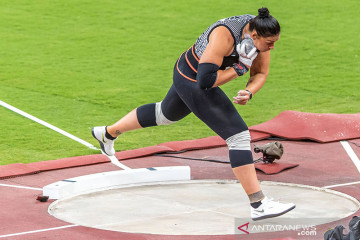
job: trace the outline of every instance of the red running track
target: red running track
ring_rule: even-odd
[[[0,222],[0,239],[20,240],[43,239],[53,239],[57,240],[66,239],[93,239],[162,240],[182,239],[195,240],[234,239],[234,235],[214,236],[176,236],[126,233],[101,230],[73,225],[50,216],[46,211],[51,202],[39,202],[35,198],[42,193],[41,187],[57,181],[82,175],[119,169],[110,163],[107,158],[100,154],[28,164],[14,164],[0,167],[0,187],[1,191],[0,206],[1,211]],[[258,176],[260,180],[294,183],[323,187],[328,186],[332,189],[352,196],[359,200],[360,194],[359,182],[360,178],[360,173],[341,144],[336,137],[327,137],[326,144],[309,141],[281,141],[285,148],[285,152],[281,162],[300,164],[299,166],[274,175],[268,175],[258,172]],[[193,179],[235,179],[229,164],[189,160],[180,158],[153,156],[154,153],[163,153],[171,151],[190,150],[173,156],[182,157],[218,160],[228,162],[228,154],[224,142],[216,136],[204,139],[166,143],[151,147],[117,153],[116,156],[126,165],[132,168],[140,168],[154,166],[169,166],[190,165]],[[295,231],[256,234],[256,239],[298,239]],[[252,131],[252,137],[258,146],[274,140],[263,140],[270,135],[280,136],[280,134],[265,132],[260,132],[257,127],[257,132]],[[356,155],[360,157],[360,136],[357,135],[356,121],[349,144]],[[323,234],[327,229],[341,224],[346,227],[352,216],[331,223],[317,226],[318,233]],[[322,239],[322,236],[317,236],[309,239]],[[255,159],[261,156],[253,153]],[[360,215],[359,211],[353,215]],[[316,139],[321,142],[323,139]]]

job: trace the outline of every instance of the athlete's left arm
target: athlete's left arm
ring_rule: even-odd
[[[260,52],[254,61],[250,69],[250,77],[247,83],[246,89],[247,90],[241,90],[238,92],[238,96],[234,97],[234,103],[245,105],[250,99],[250,95],[248,91],[245,91],[249,90],[253,95],[259,91],[262,88],[266,81],[267,77],[269,73],[270,57],[270,51],[266,51],[268,52]]]

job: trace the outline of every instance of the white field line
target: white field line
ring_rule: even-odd
[[[43,229],[31,231],[17,233],[4,235],[0,235],[0,238],[3,238],[16,236],[29,234],[43,232],[57,230],[66,228],[75,227],[79,225],[67,225],[65,226],[58,227],[52,228]]]
[[[357,168],[360,174],[360,161],[359,159],[353,150],[350,145],[347,141],[342,141],[340,142],[347,153]]]
[[[360,172],[360,161],[356,154],[353,150],[350,145],[347,141],[340,141],[340,142],[348,155],[355,165],[359,172]],[[324,188],[330,188],[344,186],[359,184],[360,184],[360,181],[355,181],[357,182],[352,182],[340,184],[333,185],[327,186],[322,187]]]
[[[102,150],[95,147],[91,144],[67,132],[44,121],[29,114],[19,109],[4,102],[0,100],[0,105],[8,109],[25,117],[38,123],[55,131],[65,136],[82,144],[91,149],[98,150]],[[127,170],[132,169],[120,163],[118,159],[114,156],[109,156],[105,154],[102,151],[102,154],[108,157],[113,164],[125,170]]]
[[[351,185],[360,184],[360,181],[356,181],[358,182],[352,182],[340,184],[326,186],[322,187],[324,188],[332,188],[336,187],[347,186]]]
[[[34,190],[38,190],[42,191],[42,188],[36,188],[24,186],[12,185],[4,184],[0,184],[0,186],[7,187],[18,188],[25,189]]]
[[[103,153],[103,155],[107,156],[109,158],[111,162],[112,163],[117,166],[125,170],[131,170],[131,168],[124,165],[125,164],[120,163],[118,159],[114,156],[109,156]]]
[[[91,149],[98,150],[100,150],[91,144],[67,132],[48,123],[25,112],[4,102],[0,100],[0,105],[6,108],[23,116],[38,123],[51,129],[57,132],[74,140],[86,146]]]

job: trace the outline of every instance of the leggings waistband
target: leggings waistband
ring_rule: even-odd
[[[183,53],[180,56],[176,63],[176,68],[177,72],[185,78],[191,81],[196,82],[196,78],[198,65],[199,63],[199,59],[195,53],[195,47],[193,44],[193,46]]]

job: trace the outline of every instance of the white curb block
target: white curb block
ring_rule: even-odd
[[[171,167],[161,167],[145,168],[126,170],[113,171],[93,174],[81,176],[56,182],[43,187],[43,196],[49,196],[49,199],[59,199],[74,195],[97,190],[113,188],[114,187],[123,185],[167,181],[177,181],[190,180],[191,178],[189,166],[175,166]]]

